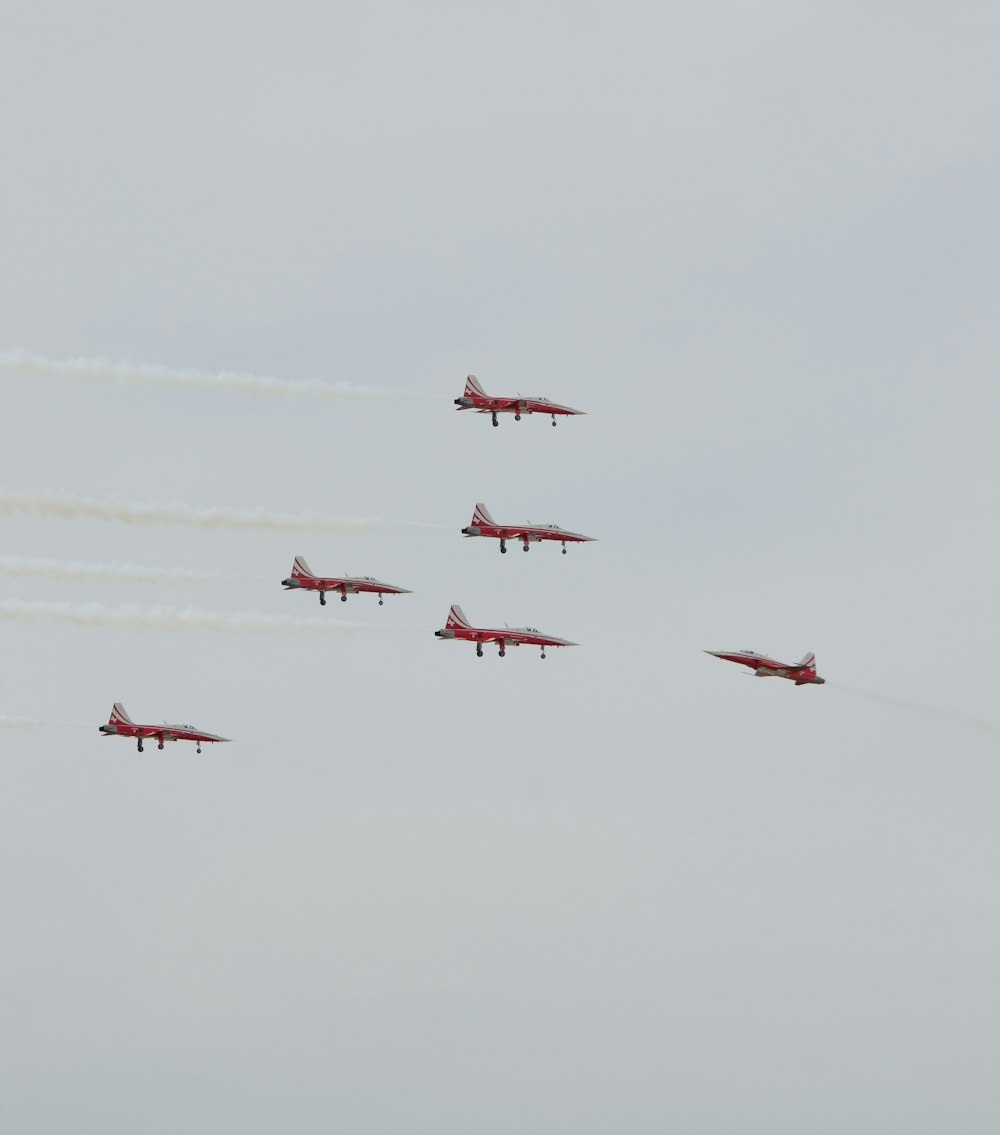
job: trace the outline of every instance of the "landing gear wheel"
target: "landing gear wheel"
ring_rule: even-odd
[[[202,750],[199,744],[196,749],[196,754],[201,754]]]
[[[524,544],[523,547],[523,551],[527,553],[530,549],[528,544]]]
[[[321,594],[319,599],[320,605],[326,605],[326,600],[325,595]]]
[[[161,741],[160,743],[159,741],[157,746],[158,750],[163,750],[165,744]]]
[[[542,660],[545,660],[546,656],[544,649],[541,653],[541,656],[540,656]]]
[[[139,740],[137,746],[137,751],[140,752],[140,753],[144,751],[144,748],[141,740]]]
[[[551,424],[554,428],[557,424],[557,422],[555,416],[554,417],[553,415]]]
[[[342,602],[346,602],[347,600],[347,596],[346,594],[342,594],[340,598]]]
[[[521,414],[516,412],[515,417],[515,421],[520,421],[521,419]]]
[[[477,657],[483,657],[483,652],[481,644],[477,644],[476,653]]]
[[[384,605],[383,600],[383,599],[380,595],[379,600],[379,606]]]
[[[492,425],[495,427],[499,426],[499,422],[495,411],[492,415]]]
[[[562,549],[562,554],[567,554],[567,550],[565,546],[563,546]]]
[[[505,657],[506,652],[505,649],[501,648],[498,653],[498,656],[501,658]]]
[[[505,542],[501,541],[500,550],[501,554],[506,554],[507,548]]]

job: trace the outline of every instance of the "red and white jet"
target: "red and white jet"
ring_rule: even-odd
[[[814,653],[807,653],[799,663],[793,664],[782,663],[751,651],[726,652],[706,651],[710,655],[747,666],[754,670],[757,677],[780,677],[794,681],[797,686],[808,684],[825,684],[825,679],[817,676]]]
[[[513,413],[516,421],[520,420],[522,414],[540,414],[551,415],[553,427],[557,424],[556,416],[579,415],[586,413],[570,407],[553,403],[546,398],[535,396],[488,396],[474,375],[467,376],[463,397],[454,400],[459,410],[472,409],[479,413],[491,413],[493,427],[499,426],[498,413]]]
[[[529,524],[514,526],[497,525],[483,503],[476,503],[471,524],[461,530],[468,537],[484,536],[500,539],[500,553],[507,553],[506,543],[508,539],[522,542],[524,552],[529,551],[531,542],[546,541],[561,541],[563,554],[567,553],[566,542],[591,542],[595,538],[564,530],[556,525],[535,525]]]
[[[352,576],[326,577],[316,576],[301,556],[295,556],[291,576],[282,581],[282,585],[286,590],[299,589],[318,591],[321,606],[326,604],[325,592],[340,592],[341,601],[346,602],[349,594],[366,593],[376,593],[379,597],[379,605],[383,605],[383,594],[407,594],[412,593],[407,589],[384,583],[370,576],[350,577]]]
[[[194,741],[200,754],[202,743],[217,743],[226,742],[230,739],[209,733],[189,724],[144,725],[133,722],[120,702],[114,704],[108,723],[99,727],[99,731],[108,736],[120,736],[137,739],[137,750],[143,752],[143,738],[156,739],[158,749],[162,750],[165,743],[181,740]]]
[[[475,628],[471,625],[458,605],[453,605],[450,610],[445,628],[435,632],[435,636],[441,639],[456,639],[476,642],[476,653],[478,657],[483,657],[483,644],[493,642],[498,643],[498,654],[501,658],[505,656],[507,646],[527,645],[540,647],[542,660],[546,657],[545,650],[547,646],[567,647],[577,645],[576,643],[542,633],[536,628],[527,627],[496,629]]]

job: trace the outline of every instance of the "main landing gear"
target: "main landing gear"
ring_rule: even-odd
[[[137,751],[141,753],[144,751],[143,743],[141,738],[139,738],[137,744]]]
[[[481,658],[483,655],[482,643],[476,643],[476,655]]]
[[[506,543],[506,539],[501,539],[500,544],[500,550],[501,554],[506,554],[507,550]]]
[[[557,424],[557,421],[555,415],[552,415],[552,421],[551,423],[554,428]]]
[[[326,600],[324,592],[319,592],[319,599],[320,605],[326,605]]]
[[[499,424],[497,414],[494,410],[492,413],[492,425],[496,428]]]
[[[158,750],[163,750],[164,748],[164,743],[161,739],[161,741],[159,741],[157,746]]]
[[[543,646],[541,649],[541,654],[540,656],[543,661],[546,657],[545,650]]]
[[[567,553],[567,549],[565,543],[566,542],[563,542],[562,547],[562,554],[566,554]]]
[[[342,602],[346,602],[347,600],[347,595],[345,591],[340,597],[340,598]]]
[[[379,606],[384,605],[383,602],[383,598],[381,594],[379,594]]]
[[[519,421],[521,420],[521,416],[520,412],[516,413],[515,414],[515,421]]]
[[[525,542],[523,546],[523,550],[524,552],[528,552],[530,550],[529,543]]]
[[[200,744],[201,743],[199,743],[196,748],[196,752],[197,754],[201,754],[202,750]]]
[[[502,642],[499,646],[498,656],[501,658],[505,657],[506,652],[505,647]]]

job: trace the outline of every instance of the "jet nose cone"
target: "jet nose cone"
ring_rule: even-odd
[[[717,657],[721,657],[721,652],[714,651],[708,650],[703,651],[703,652],[712,656]]]

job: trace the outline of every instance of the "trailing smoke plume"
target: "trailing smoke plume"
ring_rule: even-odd
[[[0,489],[0,515],[28,514],[63,519],[90,518],[140,525],[175,525],[208,529],[268,530],[326,532],[356,532],[388,528],[434,528],[439,526],[407,521],[393,521],[376,518],[335,517],[316,513],[290,514],[269,512],[261,509],[241,510],[222,508],[203,508],[178,504],[101,501],[64,494],[41,491],[15,493]]]
[[[39,720],[21,717],[5,716],[0,715],[0,729],[26,729],[40,726],[45,724]]]
[[[0,601],[0,619],[12,620],[41,625],[72,625],[80,627],[102,627],[144,631],[182,632],[187,631],[205,631],[228,634],[290,634],[300,633],[347,634],[365,628],[367,624],[308,618],[284,618],[252,613],[209,612],[191,608],[180,609],[160,606],[145,608],[130,606],[109,607],[98,604],[76,604],[57,602],[32,602],[9,599]]]
[[[55,360],[20,350],[0,353],[0,367],[42,377],[64,377],[90,382],[115,382],[120,384],[153,388],[199,390],[262,396],[332,400],[357,399],[375,399],[393,396],[413,396],[404,391],[363,386],[341,381],[332,383],[316,379],[292,380],[227,371],[215,373],[189,369],[177,370],[157,365],[146,365],[97,359]]]
[[[0,575],[8,575],[49,579],[104,580],[126,583],[161,584],[182,584],[223,578],[221,573],[178,568],[161,568],[132,564],[113,564],[66,561],[51,559],[14,556],[0,556]]]
[[[871,702],[911,714],[964,726],[995,735],[1000,734],[1000,724],[987,721],[969,716],[953,711],[938,708],[849,686],[838,682],[827,682],[834,688]]]

